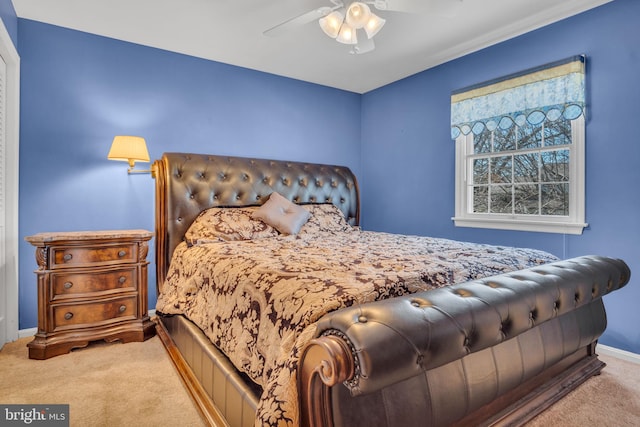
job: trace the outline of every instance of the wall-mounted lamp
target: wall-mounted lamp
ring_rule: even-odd
[[[144,138],[135,136],[116,136],[113,140],[108,156],[109,160],[127,161],[129,165],[128,173],[152,173],[152,169],[146,170],[138,170],[134,169],[135,163],[136,161],[143,162],[149,162],[150,159]]]

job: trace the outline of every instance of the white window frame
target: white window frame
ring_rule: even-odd
[[[455,139],[456,151],[456,172],[455,187],[456,191],[455,208],[455,215],[452,219],[457,227],[465,227],[556,233],[580,235],[588,225],[585,221],[585,123],[584,114],[571,122],[572,143],[570,147],[569,210],[569,216],[523,215],[488,213],[474,213],[472,203],[473,187],[467,183],[468,165],[467,157],[473,154],[473,131],[466,135],[461,134]]]

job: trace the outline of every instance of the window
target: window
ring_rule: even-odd
[[[452,135],[456,144],[456,211],[453,219],[458,226],[580,234],[586,225],[584,221],[584,57],[575,58],[457,92],[452,95]]]

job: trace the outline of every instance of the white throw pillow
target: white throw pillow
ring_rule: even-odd
[[[297,234],[302,226],[307,222],[311,215],[307,210],[285,198],[277,192],[273,192],[264,204],[252,214],[253,218],[259,219],[278,230],[281,234]]]

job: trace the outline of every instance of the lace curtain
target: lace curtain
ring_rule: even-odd
[[[500,128],[505,130],[514,125],[522,126],[527,125],[538,126],[546,120],[554,121],[562,117],[571,121],[584,114],[585,104],[585,56],[580,55],[469,87],[453,92],[451,98],[451,136],[454,140],[461,134],[467,135],[471,132],[478,135],[486,128],[491,131]]]

